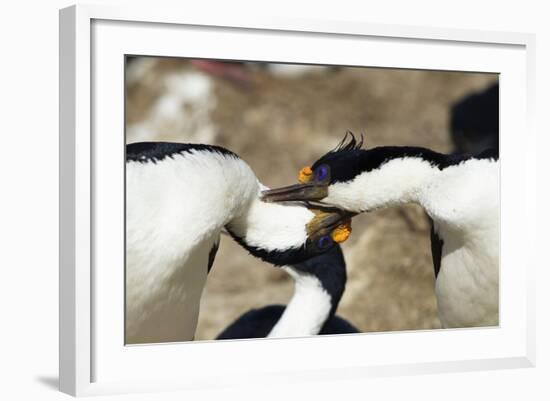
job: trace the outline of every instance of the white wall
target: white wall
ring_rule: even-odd
[[[0,391],[2,399],[60,399],[66,397],[53,390],[57,377],[57,235],[58,81],[57,10],[72,3],[59,0],[44,1],[28,0],[3,4],[0,39],[2,55],[0,63],[0,188],[1,261],[0,266]],[[542,228],[549,223],[548,210],[541,207],[550,204],[548,194],[548,163],[545,150],[549,147],[547,110],[549,103],[550,33],[545,2],[527,1],[508,3],[497,1],[362,1],[355,2],[339,0],[321,6],[314,1],[283,1],[259,2],[248,7],[234,0],[213,7],[213,1],[154,1],[155,5],[174,3],[184,7],[199,7],[215,13],[247,13],[345,20],[363,20],[371,22],[533,32],[537,34],[537,129],[539,133],[539,180],[546,183],[538,195],[540,221],[537,233],[525,233],[537,241],[541,250],[547,247],[548,234]],[[458,400],[503,397],[507,398],[548,399],[549,392],[547,382],[550,376],[549,315],[546,309],[550,302],[546,286],[550,281],[548,266],[541,251],[537,278],[538,286],[538,367],[533,369],[368,380],[358,383],[337,382],[280,388],[276,385],[259,393],[244,394],[240,391],[208,392],[208,399],[278,399],[282,397],[330,399],[351,397],[360,399],[407,398]],[[173,394],[130,396],[130,399],[196,399],[198,395]],[[120,5],[131,1],[96,1]]]

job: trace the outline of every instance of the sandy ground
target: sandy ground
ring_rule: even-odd
[[[245,66],[245,75],[229,78],[201,71],[187,60],[147,58],[134,60],[127,67],[127,142],[158,140],[220,144],[237,153],[248,162],[264,184],[271,187],[293,183],[300,168],[311,163],[339,142],[347,130],[364,134],[367,147],[382,145],[410,145],[427,147],[444,152],[451,151],[448,124],[450,105],[472,91],[482,89],[497,79],[494,74],[355,68],[316,68],[301,74],[276,74],[265,67]],[[429,227],[423,211],[418,206],[408,206],[374,212],[354,218],[352,236],[343,246],[347,263],[348,284],[337,313],[365,332],[440,328],[433,289],[434,279],[429,240]],[[273,303],[286,303],[292,294],[292,282],[283,271],[250,256],[229,238],[224,237],[204,292],[196,340],[211,340],[226,326],[246,310]]]

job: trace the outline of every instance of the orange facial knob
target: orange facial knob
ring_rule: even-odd
[[[345,223],[340,225],[335,229],[332,231],[331,236],[334,242],[338,243],[342,243],[346,241],[349,237],[350,236],[352,231],[351,226],[351,222],[347,222]]]
[[[312,169],[308,166],[301,169],[298,176],[298,181],[301,183],[306,183],[310,180],[313,173]]]

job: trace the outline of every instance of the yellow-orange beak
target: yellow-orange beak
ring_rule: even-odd
[[[306,166],[300,170],[298,177],[298,181],[303,184],[308,182],[311,180],[313,173],[312,169],[308,166]]]
[[[318,183],[313,179],[314,175],[311,167],[305,167],[300,170],[298,177],[299,184],[292,185],[269,190],[262,191],[261,199],[266,202],[315,201],[320,201],[328,195],[328,183]]]
[[[351,234],[351,219],[355,214],[335,209],[330,210],[310,209],[315,215],[313,219],[307,224],[306,229],[308,236],[314,239],[318,238],[322,236],[329,235],[335,243],[342,243],[346,241]]]
[[[331,233],[331,236],[334,242],[338,243],[342,243],[346,241],[349,237],[350,236],[352,231],[351,224],[351,219],[336,227]]]

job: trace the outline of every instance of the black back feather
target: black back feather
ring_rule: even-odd
[[[165,142],[139,142],[126,145],[126,161],[128,162],[132,161],[135,162],[146,163],[150,162],[155,163],[178,154],[190,153],[194,151],[202,151],[215,153],[230,157],[239,158],[236,154],[223,147],[214,145]]]

